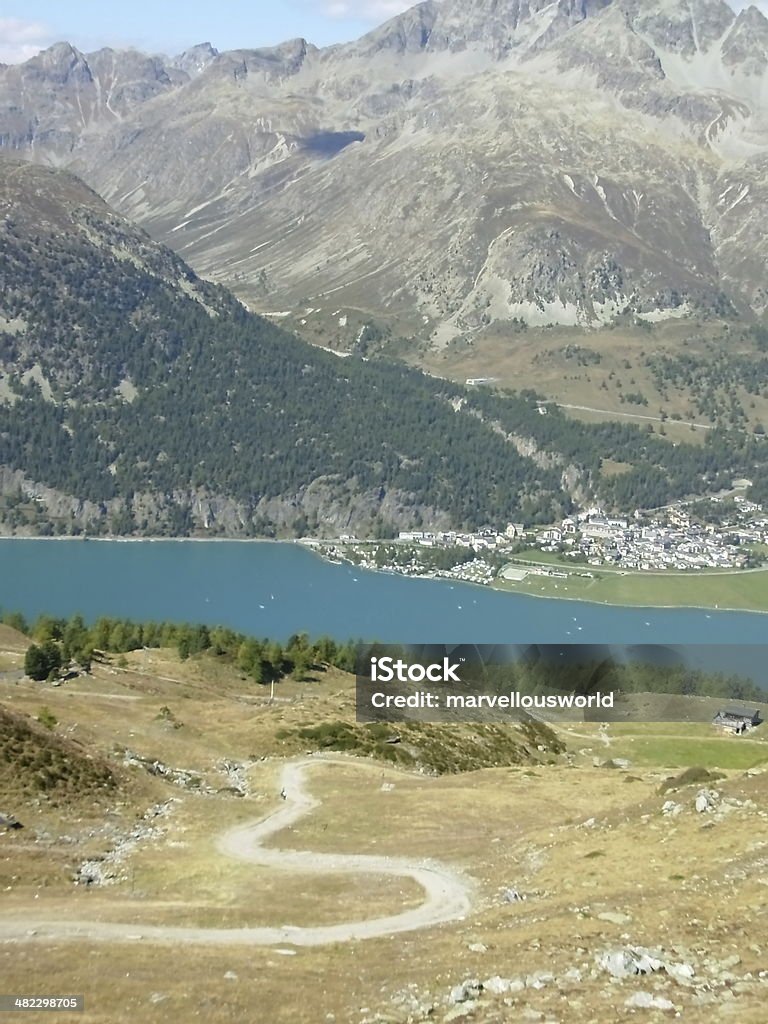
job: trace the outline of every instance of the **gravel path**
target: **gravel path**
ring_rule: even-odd
[[[279,781],[286,796],[275,811],[259,821],[229,829],[218,838],[217,848],[223,856],[290,873],[373,875],[413,879],[425,890],[425,899],[418,907],[389,916],[316,927],[293,926],[229,928],[225,929],[112,923],[82,920],[44,920],[29,916],[17,920],[6,918],[0,919],[0,940],[47,941],[66,939],[100,940],[117,942],[141,940],[172,944],[229,945],[236,944],[314,946],[391,935],[464,919],[471,907],[469,882],[458,874],[436,862],[395,857],[286,850],[262,845],[275,834],[292,825],[321,805],[320,801],[312,797],[305,788],[305,777],[308,766],[330,763],[324,759],[305,759],[285,763]],[[354,760],[340,762],[349,767]]]

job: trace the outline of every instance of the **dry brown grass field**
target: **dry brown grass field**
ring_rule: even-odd
[[[35,720],[43,706],[57,719],[53,729],[29,722],[40,743],[66,744],[77,790],[30,793],[24,764],[1,776],[0,813],[14,813],[25,828],[0,834],[0,986],[5,993],[85,995],[83,1015],[47,1013],[46,1020],[81,1020],[85,1024],[232,1022],[279,1024],[533,1021],[588,1024],[674,1019],[763,1024],[768,954],[768,737],[719,737],[703,723],[567,723],[557,727],[567,750],[555,757],[532,748],[520,764],[435,776],[366,758],[321,751],[309,758],[305,785],[318,805],[267,841],[269,848],[437,861],[464,880],[472,907],[464,919],[392,936],[324,945],[175,944],[141,936],[148,925],[224,928],[325,925],[398,914],[421,903],[421,888],[411,879],[371,873],[329,874],[273,870],[223,857],[216,840],[227,830],[280,809],[280,771],[286,759],[307,758],[311,747],[295,730],[328,721],[353,721],[352,681],[341,673],[319,674],[316,682],[279,684],[275,697],[209,657],[182,662],[168,651],[134,652],[121,670],[114,661],[58,687],[17,678],[26,640],[3,628],[0,704],[13,719]],[[118,941],[3,934],[4,925],[40,920],[124,922],[133,930]],[[72,878],[81,862],[106,855],[154,804],[171,808],[119,861],[101,861],[112,884],[75,885]],[[644,946],[669,968],[614,980],[599,957]],[[125,760],[124,750],[197,776],[194,786],[179,785]],[[468,991],[470,998],[452,1002],[451,991],[472,978],[484,982],[497,976],[510,984]],[[111,765],[115,788],[101,792],[83,766]],[[692,763],[717,775],[685,785],[679,773]],[[225,761],[247,780],[247,795],[237,797]],[[693,806],[702,788],[716,793],[701,814]],[[451,742],[471,742],[471,725]],[[515,889],[524,899],[509,901],[504,891]],[[29,1017],[9,1012],[8,1022]]]
[[[568,416],[589,422],[625,421],[651,427],[674,442],[702,443],[713,421],[696,408],[693,394],[671,384],[664,394],[659,390],[647,361],[661,355],[692,357],[709,361],[724,353],[734,356],[760,357],[753,342],[745,336],[744,325],[713,320],[672,320],[646,327],[620,322],[596,329],[561,326],[526,328],[499,322],[457,338],[447,346],[431,344],[427,339],[432,328],[416,316],[384,316],[360,308],[308,308],[276,321],[292,329],[309,342],[343,352],[353,350],[362,325],[373,323],[382,331],[382,340],[373,344],[387,355],[463,384],[468,378],[493,378],[499,386],[518,390],[531,387],[552,401],[565,405]],[[768,393],[751,395],[742,387],[735,387],[734,395],[743,409],[750,427],[768,423]],[[639,394],[645,397],[647,405],[637,404],[627,397]]]
[[[463,383],[468,378],[494,377],[500,386],[517,390],[528,387],[565,406],[586,408],[566,408],[568,415],[594,423],[620,418],[662,431],[673,441],[702,442],[711,422],[696,409],[690,394],[671,386],[665,396],[660,393],[646,362],[655,355],[690,356],[708,359],[722,350],[734,355],[756,355],[752,342],[739,340],[737,327],[726,338],[722,323],[674,321],[647,330],[630,326],[611,326],[595,332],[561,327],[515,330],[506,325],[494,325],[441,351],[429,351],[411,357],[432,372]],[[738,397],[752,426],[768,419],[768,397],[750,395],[738,388]],[[639,393],[647,399],[647,406],[626,401],[626,396]],[[668,417],[661,423],[661,410]]]

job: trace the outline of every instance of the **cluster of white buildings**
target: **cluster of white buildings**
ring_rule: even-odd
[[[440,568],[430,565],[429,561],[422,560],[415,554],[407,561],[400,559],[382,562],[377,556],[380,547],[387,548],[393,542],[370,543],[360,542],[351,547],[329,547],[325,549],[325,556],[338,561],[347,560],[353,550],[355,554],[353,561],[363,569],[395,573],[402,575],[432,578],[444,578],[480,584],[489,584],[495,577],[497,571],[480,556],[447,568]],[[410,542],[422,546],[424,541],[414,541],[409,537]],[[443,542],[443,546],[449,546],[448,542]],[[436,546],[428,543],[427,548]]]
[[[502,534],[489,530],[485,530],[475,533],[460,533],[453,531],[439,531],[435,532],[419,531],[401,531],[398,536],[398,543],[408,543],[426,547],[447,547],[472,548],[476,551],[486,549],[494,550],[508,547],[518,538],[523,536],[525,529],[523,524],[509,524],[506,531]]]
[[[763,509],[762,505],[749,501],[745,498],[737,496],[733,499],[737,507],[737,511],[735,515],[723,517],[722,528],[732,536],[736,536],[741,544],[768,544],[768,514]],[[719,503],[722,499],[712,498],[712,503]]]
[[[560,526],[543,531],[537,536],[537,546],[546,551],[565,549],[567,554],[584,556],[590,565],[612,564],[634,570],[729,568],[742,568],[748,559],[740,546],[768,542],[768,517],[761,516],[761,507],[744,499],[738,499],[739,514],[734,522],[724,521],[717,525],[694,523],[684,504],[675,504],[650,516],[637,511],[630,519],[606,515],[603,509],[596,507],[564,520]]]
[[[503,534],[489,529],[473,532],[412,530],[400,532],[396,541],[360,541],[350,535],[343,535],[336,541],[305,541],[333,560],[352,560],[362,567],[411,575],[439,576],[480,583],[490,583],[496,571],[485,559],[496,553],[504,554],[521,541],[533,548],[562,555],[593,566],[609,565],[628,570],[651,570],[737,569],[744,567],[748,557],[744,549],[756,545],[768,545],[768,513],[759,505],[738,496],[717,515],[717,506],[724,500],[714,496],[711,500],[716,523],[695,522],[686,503],[680,502],[651,513],[637,511],[630,517],[611,515],[597,505],[562,520],[559,525],[536,531],[526,531],[524,524],[509,524]],[[450,568],[436,568],[440,563],[413,552],[408,561],[393,557],[391,564],[382,564],[379,547],[393,544],[400,548],[467,549],[478,555]],[[526,567],[526,572],[568,578],[557,566],[536,568]]]

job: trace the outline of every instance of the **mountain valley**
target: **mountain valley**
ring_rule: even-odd
[[[690,315],[762,315],[767,303],[763,277],[765,243],[756,214],[768,198],[766,107],[768,21],[753,7],[737,15],[721,0],[648,4],[632,0],[572,0],[494,3],[489,0],[428,0],[355,42],[319,50],[301,39],[267,50],[217,51],[207,43],[172,60],[109,49],[86,55],[62,43],[22,65],[0,69],[0,145],[25,158],[71,168],[115,206],[179,252],[199,273],[231,286],[251,307],[265,312],[331,304],[395,319],[438,347],[492,324],[522,319],[531,327],[555,324],[596,328],[622,314],[658,320]]]
[[[417,525],[476,527],[552,521],[575,502],[598,499],[624,512],[730,486],[735,476],[755,481],[751,497],[760,500],[765,422],[764,239],[757,214],[765,201],[763,49],[768,22],[752,8],[737,15],[718,0],[645,6],[630,0],[494,2],[424,2],[355,42],[319,50],[300,39],[268,50],[219,51],[204,43],[172,59],[107,49],[86,55],[62,42],[22,64],[0,67],[0,171],[5,228],[0,367],[3,519],[12,532],[264,535],[357,533],[383,537]],[[500,389],[495,396],[464,386],[469,379]],[[308,351],[289,332],[315,344]]]

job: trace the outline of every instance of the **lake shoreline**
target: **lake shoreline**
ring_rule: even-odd
[[[286,538],[282,539],[264,538],[221,537],[181,537],[151,536],[129,537],[93,536],[58,536],[12,535],[0,534],[0,541],[68,542],[75,543],[108,543],[112,544],[135,543],[156,543],[160,542],[177,543],[206,543],[281,544],[303,544],[303,538]]]
[[[764,643],[765,619],[738,611],[693,609],[681,607],[652,609],[597,603],[563,595],[557,600],[524,600],[531,595],[447,578],[411,577],[329,562],[312,546],[295,542],[183,543],[183,539],[139,543],[135,540],[94,543],[33,544],[0,539],[0,606],[33,619],[41,613],[65,618],[79,612],[88,621],[104,616],[145,621],[194,622],[226,626],[245,634],[282,640],[301,632],[345,642],[351,637],[390,643],[467,643],[706,644],[739,645]],[[420,585],[409,585],[409,579],[420,579]]]
[[[599,600],[586,597],[571,597],[567,595],[523,593],[503,587],[490,584],[490,588],[497,592],[527,598],[539,600],[550,600],[563,601],[580,604],[588,604],[598,607],[609,607],[652,611],[656,610],[665,611],[685,610],[711,612],[717,614],[721,612],[757,615],[768,615],[768,610],[764,609],[724,607],[709,605],[667,604],[645,604]]]
[[[315,554],[323,561],[330,564],[341,564],[353,566],[364,572],[416,580],[425,580],[469,586],[524,598],[565,601],[577,604],[583,603],[598,607],[624,608],[651,611],[655,610],[664,611],[685,610],[710,612],[747,613],[757,615],[768,615],[768,609],[760,608],[686,604],[660,604],[605,600],[580,596],[575,597],[554,593],[525,593],[500,585],[495,581],[485,584],[470,580],[455,580],[450,577],[432,573],[426,574],[400,573],[391,569],[362,568],[350,559],[344,559],[340,562],[324,555],[321,548],[315,547],[316,542],[303,544],[306,548]],[[704,572],[699,575],[710,577],[717,576],[731,577],[741,575],[740,571],[725,571],[721,573]],[[652,573],[648,572],[647,578],[658,579],[668,575],[674,578],[681,578],[674,574]],[[753,574],[758,571],[765,571],[768,575],[768,570],[743,570],[744,575]],[[647,577],[642,573],[636,572],[630,575],[643,579]],[[685,579],[693,582],[698,574],[694,573]],[[545,565],[548,563],[529,563],[536,565]],[[302,544],[302,539],[296,542]]]
[[[687,604],[661,604],[606,600],[581,596],[576,597],[555,593],[525,593],[496,583],[482,584],[469,580],[455,580],[450,577],[430,574],[418,575],[358,566],[352,561],[346,559],[340,562],[325,555],[320,545],[329,542],[320,538],[296,538],[274,539],[270,538],[184,537],[45,537],[12,535],[0,537],[1,542],[55,542],[76,545],[96,544],[105,545],[168,544],[213,545],[248,545],[299,548],[308,552],[325,565],[344,565],[378,577],[402,579],[471,587],[482,592],[491,592],[516,598],[563,602],[597,608],[625,609],[650,612],[683,611],[712,613],[747,614],[759,616],[768,615],[768,609],[759,608]],[[733,576],[735,573],[715,575]]]

